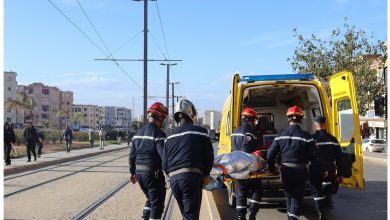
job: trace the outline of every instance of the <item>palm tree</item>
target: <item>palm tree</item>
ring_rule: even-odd
[[[18,93],[16,98],[15,99],[11,99],[4,103],[9,107],[9,108],[14,109],[17,111],[18,109],[22,110],[25,115],[25,111],[26,112],[29,111],[29,119],[33,120],[33,109],[35,108],[36,104],[36,103],[31,96],[30,98],[25,92],[22,92]],[[24,118],[24,120],[26,120],[26,116]]]
[[[62,129],[62,118],[65,114],[66,116],[66,123],[65,128],[66,128],[68,124],[68,120],[70,115],[70,112],[69,111],[65,109],[60,109],[62,110],[57,111],[56,115],[61,118],[60,122],[60,126]]]

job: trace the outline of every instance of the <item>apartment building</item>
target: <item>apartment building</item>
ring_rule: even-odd
[[[27,85],[17,85],[17,92],[25,93],[35,101],[35,107],[32,111],[32,117],[30,116],[30,112],[25,112],[19,111],[17,115],[18,118],[22,118],[28,120],[33,120],[34,124],[48,124],[50,128],[60,129],[64,129],[66,125],[66,120],[68,120],[70,116],[72,110],[73,100],[73,92],[69,91],[62,91],[56,87],[48,86],[41,83],[34,83]],[[57,114],[62,110],[68,112],[61,117]]]
[[[17,92],[17,83],[16,79],[17,73],[15,72],[10,71],[8,72],[4,72],[4,101],[5,103],[10,100],[16,98]],[[16,109],[12,109],[6,106],[5,104],[4,109],[4,121],[10,123],[10,124],[17,123],[23,123],[23,119],[17,118]]]

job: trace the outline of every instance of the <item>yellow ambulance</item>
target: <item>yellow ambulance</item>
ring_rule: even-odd
[[[331,76],[329,80],[329,86],[331,90],[331,101],[328,98],[324,83],[318,80],[311,74],[260,75],[240,76],[236,73],[233,77],[230,94],[227,98],[223,107],[220,129],[220,136],[218,148],[218,155],[232,152],[231,136],[232,132],[241,125],[241,110],[247,106],[253,108],[259,115],[259,125],[266,125],[270,133],[264,134],[262,139],[263,147],[268,147],[273,140],[278,134],[289,126],[286,116],[286,112],[289,107],[296,105],[304,111],[304,117],[302,128],[310,133],[315,133],[314,118],[319,115],[327,117],[327,130],[338,139],[342,148],[343,164],[343,182],[341,186],[350,188],[363,189],[364,185],[363,176],[363,157],[361,149],[362,142],[360,133],[359,118],[352,72],[344,71]],[[264,193],[283,192],[282,184],[279,176],[262,176]],[[228,188],[229,205],[235,206],[235,183],[231,179],[225,182]],[[263,157],[266,157],[267,149],[263,149]]]

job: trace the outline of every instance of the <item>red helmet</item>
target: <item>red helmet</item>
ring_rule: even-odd
[[[296,106],[292,106],[294,107],[290,107],[287,112],[286,116],[288,117],[292,116],[296,116],[303,117],[304,115],[303,111],[298,107]]]
[[[258,117],[258,115],[256,111],[251,108],[247,107],[245,107],[242,112],[241,115],[242,117],[249,118],[253,118],[257,119]]]
[[[152,104],[147,111],[147,114],[150,115],[150,116],[154,114],[155,115],[162,120],[163,120],[168,116],[168,112],[166,107],[161,103],[159,102],[155,102],[157,103]]]

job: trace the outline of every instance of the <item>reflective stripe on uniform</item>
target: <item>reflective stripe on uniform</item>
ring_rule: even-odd
[[[186,131],[188,132],[184,132],[172,135],[168,137],[167,137],[165,141],[167,141],[169,139],[177,137],[186,135],[190,134],[201,135],[209,138],[209,135],[205,133],[196,131]]]
[[[160,218],[156,219],[149,218],[149,220],[160,220]]]
[[[252,203],[261,204],[261,202],[255,200],[249,199],[249,202]]]
[[[245,135],[241,133],[234,133],[230,136],[243,136],[244,138]]]
[[[256,138],[252,133],[246,133],[246,135],[248,135],[255,139],[256,140],[257,140],[257,136]]]
[[[301,138],[302,137],[287,136],[281,136],[274,139],[277,140],[282,140],[287,139],[298,140],[306,142],[313,142],[314,140],[313,138],[309,139]]]
[[[155,138],[152,136],[135,136],[134,135],[133,140],[136,139],[145,139],[150,140],[159,141],[163,140],[164,142],[165,138]]]
[[[292,213],[288,213],[288,217],[289,216],[293,217],[297,219],[299,218],[299,216]]]
[[[333,183],[331,182],[323,182],[322,185],[331,185]]]
[[[155,141],[165,141],[166,138],[155,138]]]
[[[248,207],[246,206],[236,206],[236,209],[246,209]]]
[[[314,197],[315,202],[316,201],[325,199],[325,197]]]
[[[151,208],[149,207],[144,207],[144,210],[151,210]]]
[[[315,144],[320,145],[337,145],[338,147],[339,143],[331,142],[318,142]]]

